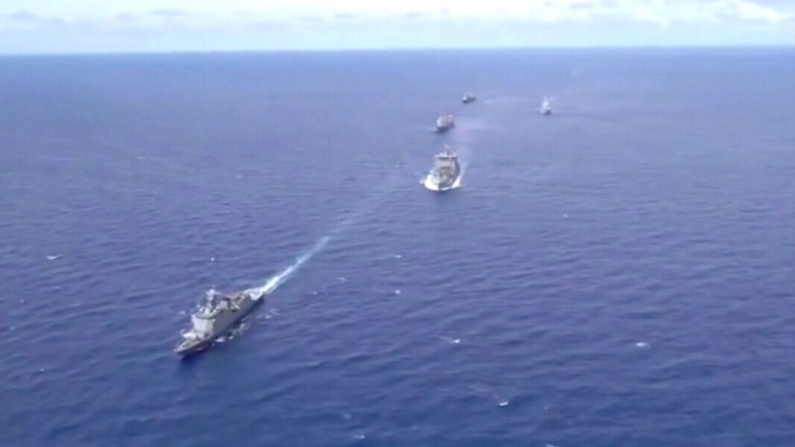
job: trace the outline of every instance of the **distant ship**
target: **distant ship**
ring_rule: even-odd
[[[434,191],[447,191],[453,188],[459,180],[461,175],[461,167],[456,153],[448,148],[435,156],[435,162],[431,171],[424,182],[424,186],[428,189]]]
[[[467,93],[463,96],[462,101],[462,103],[466,104],[474,102],[477,99],[475,95],[471,93]]]
[[[436,121],[436,132],[441,133],[445,132],[449,130],[455,126],[454,118],[452,114],[446,114],[439,117]]]
[[[250,292],[241,292],[228,295],[222,295],[211,289],[207,294],[206,302],[197,309],[191,316],[192,327],[182,334],[183,339],[175,346],[174,353],[181,355],[189,355],[206,349],[214,340],[225,334],[244,318],[260,302],[261,294]]]
[[[545,97],[543,101],[540,109],[540,113],[543,115],[551,115],[552,113],[552,109],[551,104],[549,99]]]

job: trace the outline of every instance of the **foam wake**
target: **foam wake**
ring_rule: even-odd
[[[281,285],[288,280],[308,261],[324,249],[332,237],[338,238],[344,234],[350,226],[357,222],[377,205],[383,195],[391,193],[395,188],[399,179],[395,172],[377,188],[374,194],[366,198],[355,208],[341,219],[326,235],[322,237],[308,250],[296,259],[294,263],[267,280],[262,286],[245,290],[256,300],[273,292]]]
[[[265,284],[260,287],[250,289],[246,291],[253,296],[255,300],[260,298],[264,295],[271,293],[298,271],[306,262],[325,248],[330,239],[330,236],[324,236],[317,241],[310,249],[296,259],[295,262],[277,274],[268,279]]]
[[[468,160],[462,160],[461,165],[461,172],[460,174],[452,186],[452,189],[456,189],[462,186],[462,181],[466,172],[468,164]]]

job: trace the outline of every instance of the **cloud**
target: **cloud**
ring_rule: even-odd
[[[401,14],[399,17],[404,19],[411,20],[423,18],[424,14],[420,12],[406,12],[408,13]]]
[[[288,23],[309,24],[325,24],[329,22],[325,18],[317,16],[309,16],[296,17],[294,19],[283,21],[283,23]]]
[[[739,0],[725,0],[720,2],[721,5],[730,10],[738,17],[745,20],[758,21],[763,21],[773,24],[777,24],[793,17],[793,14],[781,11],[773,7],[747,1]]]
[[[115,14],[112,18],[112,20],[113,20],[124,23],[131,23],[135,22],[138,18],[135,14],[128,12],[123,12]]]
[[[464,15],[454,13],[448,8],[439,8],[439,9],[424,11],[411,11],[396,13],[386,18],[391,20],[406,21],[451,21],[459,20],[464,21],[472,19]]]
[[[795,20],[795,0],[485,0],[401,0],[390,4],[368,0],[224,0],[220,2],[205,0],[141,0],[123,5],[108,1],[100,10],[94,6],[94,0],[74,0],[48,3],[48,8],[29,9],[30,0],[3,0],[0,10],[0,51],[8,46],[5,33],[17,33],[18,42],[33,36],[58,46],[58,36],[81,35],[94,46],[118,36],[141,36],[141,45],[157,49],[170,38],[193,42],[199,49],[227,39],[244,46],[267,45],[309,48],[342,47],[472,45],[552,45],[572,43],[634,45],[644,43],[741,42],[744,38],[791,44],[791,27]],[[58,33],[57,27],[67,27],[78,32]],[[199,35],[216,37],[198,39]]]
[[[335,20],[347,20],[356,19],[358,16],[354,14],[348,13],[336,13],[331,17]]]
[[[583,2],[592,5],[589,9],[582,5],[577,6],[592,11],[591,17],[598,21],[609,21],[613,19],[657,24],[664,29],[680,24],[736,24],[744,22],[765,22],[774,26],[795,16],[795,1],[767,0],[650,0],[642,2],[638,0],[604,0],[600,2]]]
[[[68,25],[64,19],[56,18],[43,17],[28,10],[23,9],[9,14],[0,15],[0,29],[3,29],[3,18],[8,28],[17,29],[34,29],[40,27],[63,27]]]
[[[41,20],[39,16],[27,10],[19,10],[13,13],[9,14],[8,13],[5,17],[10,20],[21,21],[33,21],[33,22]]]
[[[56,14],[66,21],[130,23],[135,22],[142,26],[166,26],[170,21],[202,26],[220,23],[230,26],[262,22],[282,21],[299,23],[309,16],[323,22],[371,21],[377,23],[385,19],[479,22],[524,21],[531,23],[585,22],[616,19],[644,23],[654,23],[664,27],[677,22],[751,21],[779,24],[795,17],[795,0],[522,0],[489,0],[485,2],[472,0],[403,0],[393,3],[380,3],[369,0],[295,0],[289,3],[272,0],[225,0],[221,2],[198,2],[186,0],[140,0],[129,10],[114,11],[107,5],[105,17],[93,12],[92,8],[75,8],[72,14]],[[19,9],[4,16],[6,20],[35,22],[41,20],[39,15],[26,9]],[[71,0],[70,4],[88,3],[90,0]],[[6,0],[24,5],[23,0]]]
[[[594,7],[594,2],[588,1],[584,1],[580,2],[576,2],[569,5],[568,6],[569,9],[575,9],[573,10],[582,9],[589,9]]]
[[[163,18],[173,19],[180,18],[186,18],[192,15],[187,10],[172,8],[164,8],[162,9],[154,9],[150,11],[151,15]]]

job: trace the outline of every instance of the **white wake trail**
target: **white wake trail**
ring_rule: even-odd
[[[327,234],[321,238],[307,251],[296,259],[294,263],[267,280],[262,286],[246,290],[255,300],[273,292],[281,285],[289,279],[309,260],[324,249],[332,237],[338,238],[344,234],[350,227],[361,219],[377,205],[380,198],[385,194],[392,192],[397,185],[400,176],[393,172],[384,183],[376,190],[374,194],[366,198],[356,207],[339,221]]]
[[[461,172],[460,174],[453,185],[452,184],[452,189],[456,189],[462,186],[462,181],[466,172],[468,165],[468,159],[462,159],[461,166]]]
[[[324,236],[316,242],[312,248],[297,258],[294,263],[272,277],[261,287],[250,289],[246,291],[256,299],[260,299],[263,295],[272,293],[274,291],[300,269],[302,265],[323,249],[330,240],[330,236]]]

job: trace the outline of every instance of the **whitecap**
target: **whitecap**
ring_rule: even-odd
[[[439,339],[451,344],[459,344],[461,343],[461,339],[448,337],[446,336],[438,336]]]

